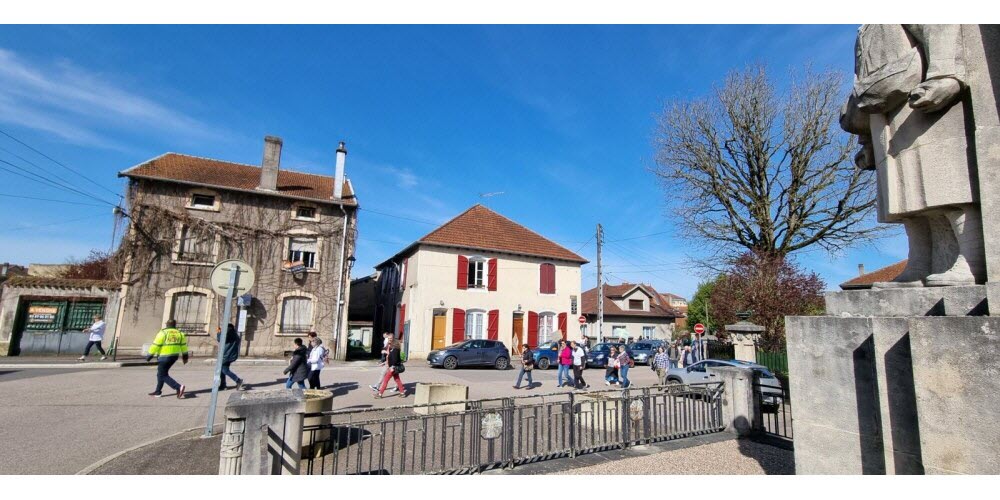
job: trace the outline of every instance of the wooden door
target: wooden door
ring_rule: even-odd
[[[523,315],[514,315],[513,320],[513,324],[512,343],[511,350],[514,355],[519,355],[522,351],[522,347],[524,343],[523,338]]]
[[[446,345],[446,315],[442,314],[434,314],[433,319],[432,346],[432,350],[443,349]]]

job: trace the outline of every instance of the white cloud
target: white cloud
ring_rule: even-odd
[[[121,148],[113,142],[101,137],[97,131],[106,130],[131,131],[144,130],[190,137],[221,138],[219,130],[205,123],[147,98],[118,87],[101,75],[78,67],[70,62],[42,63],[26,60],[14,52],[0,48],[0,120],[10,123],[54,134],[74,143],[107,148]]]

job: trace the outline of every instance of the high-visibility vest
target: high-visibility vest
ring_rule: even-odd
[[[149,355],[167,356],[183,354],[188,352],[187,339],[185,334],[181,331],[175,328],[165,328],[158,332],[149,350]]]

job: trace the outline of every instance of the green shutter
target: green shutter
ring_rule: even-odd
[[[103,317],[104,313],[104,303],[100,302],[78,302],[69,304],[66,326],[66,331],[79,331],[90,327],[93,323],[93,315],[99,315]]]

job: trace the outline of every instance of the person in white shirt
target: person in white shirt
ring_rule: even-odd
[[[310,389],[321,389],[320,372],[324,368],[327,355],[327,350],[322,344],[322,340],[317,337],[310,340],[311,348],[308,355],[307,364],[308,362],[310,370],[308,378]]]
[[[583,377],[583,370],[586,363],[586,354],[585,350],[579,342],[571,342],[572,347],[574,380],[574,385],[576,389],[580,389],[589,388],[589,384],[587,384]]]
[[[81,361],[85,361],[92,347],[96,346],[101,355],[101,361],[106,360],[106,353],[102,346],[103,337],[106,329],[106,324],[100,315],[94,315],[93,318],[94,322],[91,327],[83,330],[84,333],[89,333],[89,340],[86,346],[83,355],[77,360]]]

